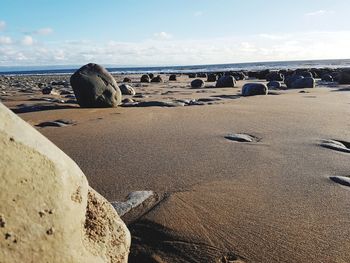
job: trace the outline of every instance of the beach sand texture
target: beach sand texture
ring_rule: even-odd
[[[192,99],[203,99],[204,105],[177,107],[123,107],[104,109],[83,109],[73,104],[63,104],[55,109],[19,113],[20,117],[33,125],[59,119],[72,119],[76,124],[58,128],[53,126],[37,129],[66,153],[79,165],[87,177],[91,186],[110,201],[123,200],[130,192],[140,190],[151,190],[163,197],[158,205],[128,225],[133,238],[129,262],[350,262],[350,190],[330,180],[330,176],[350,176],[349,154],[320,146],[323,140],[331,139],[350,142],[350,85],[319,85],[314,89],[304,89],[307,93],[302,93],[298,90],[274,91],[268,96],[239,97],[240,90],[245,81],[239,81],[237,88],[215,88],[189,89],[190,78],[182,76],[175,82],[139,84],[140,75],[130,75],[139,101],[160,101]],[[44,96],[40,93],[7,92],[9,96],[3,97],[3,103],[14,110],[18,104],[39,103],[33,99]],[[242,133],[254,136],[257,140],[253,142],[235,142],[224,137],[233,133]],[[115,76],[119,84],[124,76]]]

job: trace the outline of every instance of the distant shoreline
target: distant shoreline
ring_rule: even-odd
[[[332,60],[313,60],[291,61],[262,62],[240,63],[221,64],[199,65],[177,66],[162,66],[154,67],[156,66],[144,67],[123,67],[107,66],[107,68],[111,73],[120,74],[131,74],[154,73],[162,73],[166,74],[175,73],[209,72],[226,71],[252,70],[275,69],[275,70],[282,69],[311,68],[350,68],[350,59],[334,59]],[[27,67],[0,67],[0,75],[50,75],[55,74],[62,75],[74,73],[80,66],[47,66],[47,68],[37,66]]]

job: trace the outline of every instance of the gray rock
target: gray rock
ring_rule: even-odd
[[[299,79],[298,79],[292,82],[290,86],[293,89],[313,88],[315,88],[315,79],[310,77],[303,78]]]
[[[116,201],[118,202],[111,202],[112,206],[114,207],[117,212],[119,216],[123,216],[131,210],[139,206],[143,203],[150,198],[154,196],[154,192],[152,191],[136,191],[131,193],[127,196],[127,200],[124,202]]]
[[[288,76],[284,79],[286,80],[284,81],[287,86],[287,88],[291,88],[292,83],[297,80],[305,78],[303,76],[297,75],[290,75],[292,76]]]
[[[216,84],[216,88],[231,87],[233,88],[235,86],[236,82],[235,78],[232,76],[223,76],[218,79]]]
[[[209,74],[207,78],[207,82],[216,82],[217,80],[217,75],[215,74]]]
[[[247,134],[243,134],[237,133],[239,134],[230,134],[226,136],[225,137],[225,138],[233,141],[242,142],[253,142],[257,141],[257,138],[253,136]]]
[[[146,74],[141,76],[140,82],[145,83],[150,83],[151,80],[150,79],[149,75]]]
[[[284,81],[284,76],[278,72],[270,72],[270,73],[266,75],[266,80],[269,81]]]
[[[268,93],[268,88],[265,84],[261,83],[246,83],[242,88],[242,95],[245,96],[263,95],[267,95]]]
[[[129,85],[125,84],[123,84],[119,86],[119,90],[120,89],[122,94],[125,95],[135,95],[136,93],[134,89]]]
[[[176,81],[177,80],[177,76],[174,74],[173,74],[169,76],[169,81]]]
[[[107,70],[101,66],[97,64],[90,63],[82,67],[73,74],[70,79],[70,82],[77,100],[81,107],[117,107],[121,102],[122,95],[120,90],[115,80],[111,74]]]
[[[154,83],[162,83],[163,81],[163,80],[159,74],[157,77],[152,78],[151,82]]]
[[[132,80],[130,78],[126,77],[123,79],[123,82],[128,83],[132,82]]]
[[[331,180],[337,183],[342,185],[347,186],[349,187],[350,185],[350,179],[349,177],[341,176],[333,176],[329,178],[331,179]]]
[[[59,92],[55,89],[52,87],[49,86],[42,89],[42,94],[49,95],[59,95]]]
[[[333,82],[334,81],[333,77],[329,74],[324,74],[321,79],[322,81],[329,82]]]
[[[270,81],[267,85],[268,88],[271,89],[281,89],[281,83],[278,81]]]
[[[342,71],[344,72],[340,72],[338,76],[338,83],[341,84],[350,84],[350,71]]]
[[[191,84],[191,88],[196,88],[194,89],[202,88],[206,85],[205,84],[203,80],[200,79],[196,79],[192,81]]]

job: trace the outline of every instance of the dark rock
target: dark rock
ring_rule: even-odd
[[[259,71],[257,75],[257,78],[261,80],[266,80],[266,76],[270,73],[270,70],[268,69],[260,71]]]
[[[123,80],[124,83],[129,83],[133,81],[129,78],[127,77],[126,76]]]
[[[341,84],[350,84],[350,71],[343,71],[339,73],[338,78],[338,83]]]
[[[280,82],[278,81],[270,81],[267,85],[268,88],[271,89],[281,89],[281,87],[282,87]]]
[[[142,75],[140,81],[140,82],[145,83],[150,83],[151,80],[150,79],[149,75],[148,75],[144,74],[146,75]]]
[[[323,80],[321,81],[329,82],[333,82],[333,77],[329,74],[324,74],[321,79]]]
[[[169,81],[176,81],[177,80],[177,76],[174,74],[173,74],[169,76]]]
[[[236,82],[235,78],[231,76],[223,76],[218,79],[216,84],[216,88],[231,87],[233,88],[235,86]]]
[[[70,81],[77,100],[81,107],[114,107],[118,106],[121,102],[121,92],[115,80],[111,74],[107,70],[101,66],[93,63],[89,63],[78,70],[71,76]]]
[[[190,77],[188,78],[196,78],[197,76],[198,75],[194,73],[190,73],[188,76]]]
[[[313,88],[315,88],[315,79],[310,77],[308,77],[304,78],[298,79],[292,82],[290,86],[293,89]]]
[[[198,73],[197,76],[199,78],[207,78],[207,74],[205,73]]]
[[[286,80],[284,81],[287,86],[287,88],[291,88],[292,83],[297,80],[305,78],[303,76],[297,75],[290,75],[292,76],[288,76],[284,79]]]
[[[196,79],[192,81],[191,84],[191,88],[203,88],[205,85],[204,81],[200,79]]]
[[[59,92],[55,89],[53,87],[47,86],[49,87],[46,87],[42,89],[42,93],[46,95],[59,95]]]
[[[217,75],[215,74],[209,74],[207,78],[207,82],[216,82],[217,80]]]
[[[136,93],[132,86],[125,84],[123,84],[119,86],[119,88],[122,94],[125,95],[135,95]]]
[[[269,81],[284,81],[284,76],[281,74],[277,72],[270,72],[270,73],[266,75],[266,80]]]
[[[245,96],[263,95],[267,95],[268,93],[268,88],[265,84],[261,83],[246,83],[242,88],[242,95]]]
[[[154,78],[154,74],[153,73],[149,73],[148,75],[150,79],[153,79]]]
[[[159,83],[163,82],[163,80],[159,74],[157,77],[152,78],[151,82],[154,83]]]

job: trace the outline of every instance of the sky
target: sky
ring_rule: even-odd
[[[82,65],[89,62],[117,66],[157,66],[215,64],[267,61],[326,59],[350,59],[350,0],[305,0],[301,1],[251,0],[90,0],[0,0],[0,66]]]

